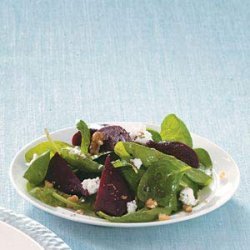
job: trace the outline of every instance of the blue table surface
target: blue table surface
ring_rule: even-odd
[[[32,1],[17,1],[1,0],[0,5],[0,189],[0,205],[31,217],[55,232],[73,249],[245,249],[249,249],[250,239],[250,201],[249,197],[250,183],[249,167],[250,125],[250,1],[225,0],[219,1],[129,1],[65,1],[36,0]],[[11,185],[8,174],[10,163],[15,154],[22,146],[42,134],[44,126],[54,130],[74,125],[75,119],[81,118],[89,122],[110,120],[129,121],[146,121],[159,123],[167,113],[176,113],[185,121],[191,131],[208,138],[222,147],[231,154],[238,164],[241,174],[241,182],[237,193],[226,205],[207,215],[187,222],[159,227],[140,229],[117,229],[98,227],[72,222],[53,216],[35,208],[19,196]]]

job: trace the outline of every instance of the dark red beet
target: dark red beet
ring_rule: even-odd
[[[47,175],[45,179],[54,184],[55,188],[67,194],[75,194],[81,196],[86,194],[82,187],[81,182],[79,179],[70,168],[65,160],[57,153],[51,158],[50,162]]]
[[[81,132],[79,131],[75,133],[72,138],[72,145],[77,146],[81,146],[82,136],[81,137]],[[91,129],[90,127],[90,136],[92,136],[95,131],[96,133],[97,129]]]
[[[198,168],[199,164],[198,156],[197,155],[193,149],[186,145],[182,143],[178,142],[160,142],[158,143],[153,141],[149,141],[146,145],[149,147],[154,148],[159,151],[163,153],[168,154],[174,156],[178,159],[186,163],[190,166],[194,168]]]
[[[111,126],[107,126],[102,128],[98,130],[98,132],[102,132],[104,135],[104,143],[100,148],[100,152],[112,151],[114,148],[115,144],[119,141],[131,141],[130,135],[129,134],[126,130],[119,126],[113,125]]]
[[[105,162],[105,167],[102,173],[100,184],[95,203],[95,211],[102,211],[110,215],[115,216],[120,216],[127,213],[127,207],[126,203],[132,200],[132,197],[129,191],[129,189],[119,170],[113,167],[110,161],[110,157],[108,155]]]
[[[79,131],[75,133],[72,138],[72,145],[76,146],[80,146],[81,145],[81,141],[82,139],[81,132]]]

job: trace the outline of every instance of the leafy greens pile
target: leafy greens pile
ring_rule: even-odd
[[[208,169],[212,170],[212,162],[207,150],[200,148],[193,148],[192,138],[185,124],[175,114],[170,114],[162,122],[160,132],[148,128],[134,136],[120,126],[106,125],[98,130],[90,128],[83,120],[79,121],[76,126],[78,132],[72,136],[72,144],[61,141],[54,141],[46,130],[48,141],[42,142],[26,151],[25,157],[28,167],[23,177],[27,180],[27,189],[30,195],[51,206],[58,206],[68,208],[87,215],[100,217],[113,222],[145,222],[157,220],[161,214],[170,215],[181,210],[183,205],[179,199],[180,191],[186,188],[192,189],[196,198],[198,191],[211,183],[212,179],[211,175],[206,174]],[[129,211],[128,206],[133,201],[135,205],[133,211]],[[137,139],[145,139],[146,135],[150,135],[149,139],[143,142]],[[93,189],[93,181],[98,182],[98,186]],[[153,201],[154,206],[148,206],[149,201]],[[86,188],[88,184],[90,188]]]

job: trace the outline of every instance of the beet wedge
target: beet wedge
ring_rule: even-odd
[[[109,215],[116,216],[120,216],[127,213],[127,202],[131,201],[132,197],[127,184],[120,173],[119,169],[115,169],[112,165],[110,160],[110,156],[107,156],[105,163],[105,167],[102,173],[100,184],[95,203],[95,211],[101,211]]]
[[[100,149],[101,152],[111,151],[114,150],[114,147],[118,141],[131,141],[130,135],[129,134],[126,130],[121,127],[116,125],[111,125],[113,126],[106,126],[98,130],[98,132],[100,132],[104,134],[104,139],[103,144]]]
[[[159,151],[163,153],[168,154],[174,156],[178,159],[186,163],[190,166],[194,168],[198,168],[199,166],[199,162],[198,157],[194,150],[188,146],[182,143],[178,142],[160,142],[149,141],[146,145],[151,148],[154,148]]]
[[[48,171],[45,179],[50,182],[54,184],[54,185],[58,190],[67,194],[74,194],[79,196],[86,195],[86,193],[83,189],[81,183],[79,179],[70,168],[65,160],[57,153],[52,157],[50,161]]]

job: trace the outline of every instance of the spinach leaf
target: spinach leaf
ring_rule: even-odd
[[[132,194],[136,194],[138,185],[142,177],[146,170],[142,165],[137,172],[137,174],[131,167],[127,166],[122,168],[121,167],[121,172],[124,178],[128,184],[130,188],[130,190],[134,193]]]
[[[197,148],[193,150],[196,152],[196,153],[198,157],[199,161],[204,167],[208,168],[212,168],[212,161],[208,153],[205,149],[201,148]]]
[[[64,196],[66,195],[62,195],[57,192],[53,192],[52,195],[56,200],[63,203],[68,207],[72,208],[76,210],[80,210],[79,209],[83,210],[85,214],[90,215],[90,214],[93,215],[94,213],[93,209],[91,204],[86,202],[73,202],[69,200]]]
[[[171,163],[168,161],[162,160],[154,163],[150,166],[142,177],[139,184],[137,192],[137,196],[141,201],[146,202],[149,198],[153,198],[161,206],[168,207],[174,210],[176,209],[176,200],[177,192],[179,188],[179,185],[184,173],[192,167],[180,165],[180,169],[176,171],[173,171],[170,165]]]
[[[202,186],[206,186],[210,184],[212,180],[212,177],[209,176],[202,171],[198,169],[191,169],[185,173],[186,176],[195,183],[196,183]]]
[[[56,206],[62,207],[66,207],[66,204],[55,198],[53,195],[56,191],[54,188],[42,187],[35,187],[29,191],[30,195],[31,195],[37,199],[51,206],[58,207]],[[67,197],[69,197],[68,195]]]
[[[187,164],[181,161],[170,155],[165,154],[158,151],[152,148],[147,147],[133,142],[118,142],[115,147],[114,149],[116,154],[123,159],[127,160],[129,158],[140,158],[143,164],[146,168],[152,165],[152,163],[157,162],[161,160],[163,160],[168,163],[170,163],[168,165],[171,170],[179,170],[181,166],[188,166]],[[120,148],[124,148],[121,151]]]
[[[35,185],[38,185],[42,183],[46,176],[50,160],[50,151],[48,151],[42,154],[43,155],[38,156],[38,158],[33,161],[27,170],[24,175],[24,178],[28,180],[31,183]]]
[[[191,147],[192,147],[192,138],[186,126],[183,121],[179,119],[176,115],[172,114],[170,114],[164,119],[161,125],[161,130],[160,134],[163,140],[170,141],[174,141],[181,142]]]
[[[147,222],[157,220],[159,214],[163,214],[170,215],[171,213],[171,209],[169,208],[164,208],[156,207],[158,208],[150,209],[144,208],[135,212],[126,214],[120,217],[110,216],[102,212],[101,211],[97,212],[97,215],[111,222],[119,222],[123,223],[130,222]]]
[[[180,190],[184,188],[188,187],[192,189],[193,189],[195,195],[197,198],[197,193],[199,190],[200,189],[198,184],[194,182],[190,179],[186,176],[188,175],[183,175],[183,176],[180,182]]]
[[[77,124],[76,126],[77,128],[81,133],[82,138],[81,145],[81,152],[85,154],[89,153],[88,152],[89,147],[90,143],[90,131],[87,125],[84,121],[80,120]]]
[[[55,153],[54,149],[49,141],[45,141],[47,142],[42,142],[31,148],[25,153],[25,159],[28,163],[29,162],[33,159],[33,155],[35,154],[40,155],[47,151],[50,151],[52,155],[53,154]],[[70,146],[69,144],[61,141],[54,141],[54,142],[59,149],[63,148],[64,147]]]
[[[162,139],[160,133],[150,128],[145,129],[150,133],[151,133],[153,141],[158,142],[162,141]]]
[[[67,198],[71,196],[61,192],[60,192],[53,188],[45,187],[36,187],[28,191],[30,194],[37,199],[51,206],[58,207],[69,207],[78,210],[80,209],[84,211],[84,214],[95,216],[94,210],[91,203],[78,201],[79,202],[73,202],[67,199]]]
[[[73,153],[70,147],[66,147],[68,148],[62,148],[61,151],[61,157],[63,158],[74,168],[87,173],[99,173],[103,170],[102,169],[103,166],[89,158],[83,154]]]

